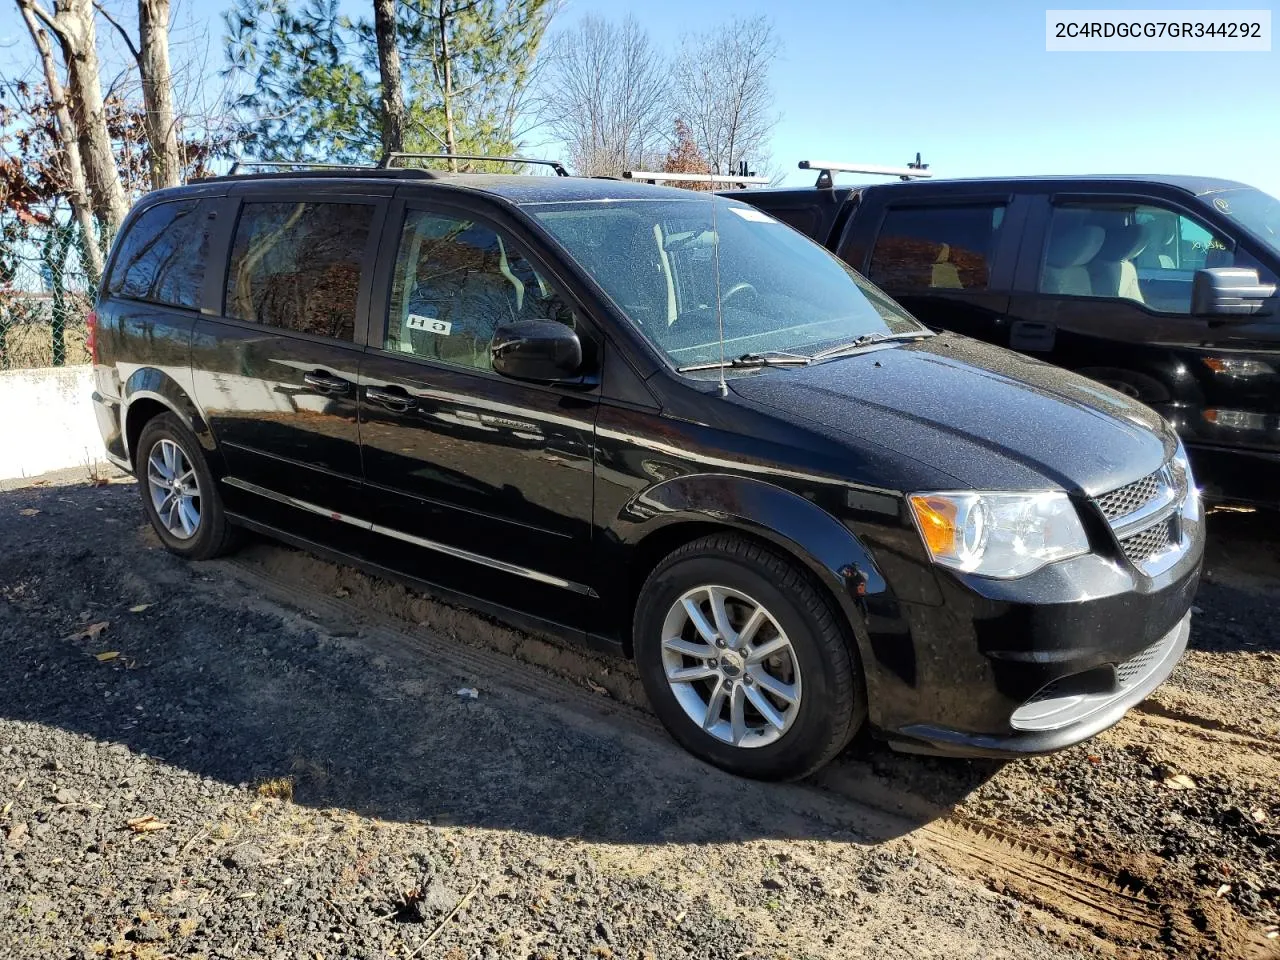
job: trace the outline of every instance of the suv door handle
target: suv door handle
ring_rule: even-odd
[[[368,386],[365,392],[366,398],[371,402],[397,412],[407,412],[417,406],[417,400],[409,396],[403,389],[398,387],[384,388]]]
[[[332,395],[345,395],[349,390],[352,384],[348,380],[335,376],[324,370],[315,370],[304,375],[303,383],[321,393]]]

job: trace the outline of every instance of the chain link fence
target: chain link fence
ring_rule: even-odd
[[[43,368],[89,363],[91,358],[87,345],[86,317],[91,308],[94,291],[80,264],[79,231],[72,225],[55,224],[25,233],[20,239],[0,240],[0,266],[4,267],[0,281],[0,370]]]

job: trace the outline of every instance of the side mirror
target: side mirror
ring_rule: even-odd
[[[1276,294],[1276,284],[1262,284],[1257,270],[1243,267],[1215,267],[1196,271],[1193,278],[1191,304],[1191,315],[1223,318],[1253,315],[1262,312],[1266,300]]]
[[[582,345],[575,331],[565,324],[548,320],[525,320],[502,325],[495,330],[490,349],[493,370],[505,376],[520,380],[551,382],[575,378],[580,374],[583,361]]]

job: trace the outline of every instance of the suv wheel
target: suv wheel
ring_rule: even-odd
[[[831,605],[804,573],[786,558],[748,539],[723,533],[694,541],[665,558],[648,578],[639,596],[634,627],[635,655],[648,698],[668,730],[690,752],[730,772],[762,779],[795,779],[812,772],[834,757],[852,739],[865,713],[856,661]]]
[[[195,436],[174,414],[162,414],[149,421],[142,430],[137,449],[136,469],[146,514],[161,540],[169,550],[187,559],[209,559],[226,552],[231,547],[234,530],[226,520],[214,480]]]

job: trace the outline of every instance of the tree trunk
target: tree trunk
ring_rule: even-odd
[[[92,0],[57,0],[54,14],[50,14],[34,0],[17,0],[22,9],[31,11],[44,22],[58,38],[67,72],[67,88],[69,109],[76,125],[89,192],[97,218],[114,236],[127,213],[128,205],[116,164],[106,120],[96,47],[96,25]]]
[[[77,129],[68,107],[65,93],[56,66],[47,34],[40,28],[30,7],[23,3],[21,11],[39,53],[46,82],[55,116],[60,143],[66,159],[68,178],[67,194],[69,202],[84,239],[83,252],[83,264],[90,281],[95,287],[99,283],[103,268],[103,259],[97,243],[93,212],[87,186]]]
[[[138,60],[146,112],[147,135],[151,150],[151,180],[154,189],[180,185],[182,166],[178,143],[170,64],[168,35],[170,14],[170,0],[138,0],[140,50]]]
[[[403,97],[396,21],[395,0],[374,0],[375,26],[382,93],[382,142],[384,157],[404,150],[405,107]]]
[[[441,67],[446,134],[446,151],[450,156],[450,169],[454,172],[458,171],[457,161],[452,157],[457,153],[454,128],[452,74],[448,36],[448,15],[446,0],[438,0],[438,16],[441,50]]]

